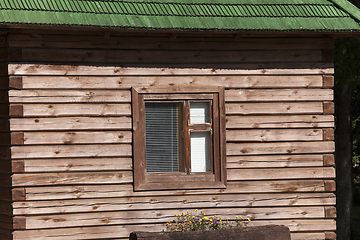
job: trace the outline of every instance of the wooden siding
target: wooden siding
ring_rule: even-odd
[[[208,214],[216,214],[233,218],[240,214],[253,220],[249,225],[284,224],[290,228],[293,239],[322,239],[335,231],[334,159],[333,126],[333,66],[327,54],[333,47],[333,40],[311,36],[301,38],[281,36],[268,38],[246,36],[238,39],[230,34],[178,34],[175,39],[166,33],[146,33],[87,31],[78,32],[68,31],[14,29],[8,34],[9,55],[8,60],[10,116],[9,129],[12,135],[7,135],[4,146],[11,146],[12,195],[0,196],[0,209],[14,214],[14,221],[4,225],[14,229],[13,240],[41,239],[126,239],[132,231],[161,231],[174,214],[186,210],[202,209]],[[228,183],[226,189],[169,190],[163,191],[133,191],[131,87],[225,86],[227,167]],[[15,200],[10,210],[5,200],[10,197]]]

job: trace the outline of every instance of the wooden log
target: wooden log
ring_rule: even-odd
[[[11,89],[22,89],[23,87],[23,83],[22,76],[9,76],[8,79],[8,85],[9,83],[8,87]]]
[[[104,145],[64,145],[32,146],[15,146],[11,147],[11,159],[37,158],[56,158],[79,157],[127,157],[132,155],[132,148],[131,144],[108,144]]]
[[[55,117],[78,116],[127,116],[131,115],[131,104],[26,104],[18,105],[10,104],[10,115],[14,117]],[[18,108],[22,110],[22,112],[19,111]],[[13,111],[11,110],[16,108],[16,110]]]
[[[334,166],[335,164],[335,158],[333,154],[325,154],[323,158],[324,164],[324,166]]]
[[[261,76],[253,75],[228,75],[224,76],[220,75],[202,76],[178,76],[174,75],[168,76],[169,75],[156,76],[101,76],[101,82],[98,76],[22,76],[23,88],[26,89],[72,89],[76,88],[81,89],[129,89],[134,86],[138,87],[161,86],[171,86],[175,85],[182,86],[223,86],[227,88],[313,88],[322,88],[322,77],[318,75],[312,75],[308,76],[304,75],[282,76],[275,76],[267,75]]]
[[[47,144],[84,144],[107,143],[132,143],[132,133],[129,131],[90,131],[82,132],[68,131],[66,132],[19,132],[11,134],[12,140],[12,144],[30,145]],[[22,138],[22,142],[18,141]]]
[[[324,102],[323,105],[323,113],[326,114],[334,114],[335,112],[335,106],[333,102]]]
[[[227,156],[227,169],[248,168],[271,168],[292,167],[314,167],[329,166],[333,166],[328,164],[326,159],[326,163],[325,161],[326,155],[322,155],[320,154],[316,155],[312,154],[313,155],[270,155],[260,156],[256,155],[244,156]]]
[[[243,63],[284,62],[319,62],[324,61],[323,54],[320,50],[273,50],[253,51],[239,50],[223,51],[219,50],[215,51],[190,51],[186,50],[178,51],[167,50],[167,51],[154,49],[148,50],[117,50],[113,49],[109,50],[105,49],[57,49],[35,48],[18,48],[22,52],[15,55],[17,56],[9,56],[11,62],[20,61],[29,62],[74,63],[114,63],[118,64],[141,63],[143,64],[150,63],[217,63],[220,61],[225,61],[229,63]],[[329,57],[326,57],[325,60],[329,60]],[[326,50],[326,56],[329,56]],[[333,62],[331,61],[326,61],[324,62]]]
[[[225,100],[228,102],[238,102],[259,101],[263,102],[288,101],[333,101],[333,91],[330,89],[282,89],[260,90],[248,90],[242,89],[240,90],[227,90],[225,96]]]
[[[259,115],[259,114],[263,115],[280,114],[323,114],[323,106],[322,102],[275,102],[273,103],[228,103],[224,106],[226,106],[226,113],[230,115],[248,115],[255,114]]]
[[[329,75],[324,75],[323,78],[323,88],[333,88],[334,86],[334,77]]]
[[[16,118],[10,119],[10,131],[31,131],[54,130],[68,130],[72,131],[77,130],[100,130],[104,129],[109,130],[132,129],[131,117],[60,117],[58,118]]]
[[[230,240],[245,239],[250,239],[254,240],[258,239],[277,240],[290,240],[291,238],[290,232],[289,228],[285,226],[273,225],[269,225],[265,226],[254,227],[238,228],[233,228],[225,229],[217,231],[196,231],[182,232],[178,231],[174,232],[162,232],[158,233],[150,232],[134,232],[130,234],[129,239],[132,240],[140,240],[144,239],[153,240],[168,240],[172,239],[177,240],[183,240],[192,239],[196,240],[215,239],[226,239]]]
[[[9,90],[9,102],[12,103],[102,103],[106,102],[111,103],[131,103],[131,95],[130,91],[124,90]]]
[[[24,201],[26,198],[26,189],[23,187],[19,187],[21,188],[13,188],[11,191],[11,196],[12,194],[11,199],[14,201]]]
[[[334,116],[330,115],[292,115],[288,116],[235,116],[226,116],[226,125],[227,129],[232,129],[255,128],[307,128],[330,127],[334,127]]]
[[[23,115],[23,105],[21,104],[12,104],[7,108],[9,108],[8,113],[9,111],[9,116],[12,117],[22,117]]]
[[[332,167],[320,167],[318,168],[277,168],[255,169],[228,169],[228,180],[231,181],[248,180],[246,181],[253,180],[258,180],[293,179],[312,179],[316,178],[327,179],[335,179],[335,169]]]
[[[230,75],[234,74],[247,75],[291,75],[295,74],[302,75],[316,75],[333,74],[334,70],[332,66],[328,66],[324,68],[316,68],[318,69],[310,68],[301,68],[300,64],[296,64],[300,68],[290,69],[283,68],[281,69],[271,69],[237,70],[228,69],[200,68],[182,68],[178,67],[170,68],[142,67],[144,68],[132,67],[119,67],[103,66],[99,67],[95,66],[79,65],[66,65],[32,64],[28,64],[8,63],[8,75],[70,75],[107,76],[134,75],[138,76],[145,75],[145,76],[152,75],[172,75],[176,74],[183,75],[209,75],[226,74]]]
[[[329,140],[333,139],[324,139],[323,136],[325,134],[322,129],[262,129],[264,130],[258,129],[247,130],[241,129],[243,130],[226,130],[226,140],[229,142],[247,142],[251,141],[260,142],[283,141],[314,141]]]
[[[47,229],[37,230],[17,231],[13,231],[14,239],[20,240],[35,239],[39,239],[51,236],[52,239],[57,240],[70,239],[68,240],[83,239],[99,239],[103,238],[118,239],[128,239],[130,233],[136,231],[161,232],[164,228],[164,224],[140,224],[136,225],[115,225],[83,227],[79,227],[60,229]],[[269,224],[284,225],[289,227],[290,231],[297,232],[312,232],[333,231],[336,229],[336,224],[334,220],[329,219],[323,220],[324,219],[314,220],[312,219],[302,220],[293,219],[295,220],[269,220],[261,221],[253,220],[249,226],[260,226]]]
[[[58,185],[65,185],[88,184],[113,184],[132,183],[132,172],[128,171],[122,171],[120,172],[98,172],[76,173],[44,173],[22,174],[14,174],[12,177],[12,186],[16,187],[23,186],[35,186]]]
[[[305,233],[293,232],[295,233],[291,233],[291,238],[292,240],[296,240],[313,239],[325,239],[325,235],[324,232],[310,232]]]
[[[334,129],[332,128],[326,128],[324,129],[323,130],[323,140],[327,141],[334,140]]]
[[[329,207],[325,207],[325,218],[336,218],[336,207],[330,206],[331,207],[327,206]]]
[[[205,37],[193,36],[191,37],[180,34],[176,34],[176,41],[172,41],[166,36],[148,36],[144,35],[128,36],[121,36],[111,33],[108,39],[104,39],[104,36],[100,34],[95,35],[90,33],[86,34],[74,33],[70,35],[62,32],[52,34],[43,32],[35,37],[32,33],[15,33],[9,34],[9,47],[23,47],[67,48],[98,48],[117,49],[121,48],[126,49],[151,49],[174,50],[211,50],[215,49],[228,50],[269,50],[318,49],[332,49],[334,44],[332,40],[324,38],[316,37],[286,38],[288,37],[278,38],[266,38],[266,45],[263,38],[259,37],[242,37],[238,39],[231,37],[225,37],[217,36]]]
[[[322,153],[333,153],[335,149],[335,144],[331,141],[320,141],[316,142],[280,142],[276,143],[272,142],[268,143],[227,143],[227,156],[238,155],[255,155],[278,154],[300,154],[305,153],[303,154]]]
[[[132,184],[112,185],[103,185],[99,190],[99,186],[84,185],[70,186],[33,187],[25,187],[26,196],[26,200],[32,201],[43,200],[80,199],[81,198],[100,198],[123,197],[146,196],[162,196],[167,195],[171,196],[208,194],[217,195],[221,194],[244,193],[250,194],[259,193],[289,193],[312,192],[331,192],[335,191],[329,186],[335,186],[335,182],[332,180],[324,180],[313,179],[309,180],[288,180],[266,181],[252,181],[228,182],[226,189],[209,189],[187,190],[157,191],[144,191],[134,192]],[[21,187],[19,192],[23,192]],[[14,187],[14,191],[18,189]]]
[[[332,239],[336,239],[337,236],[335,232],[325,232],[325,239],[328,240]]]
[[[17,201],[12,204],[14,215],[56,214],[88,212],[121,211],[159,209],[177,209],[181,211],[192,209],[224,207],[230,208],[247,207],[263,207],[286,206],[329,206],[337,204],[335,194],[331,193],[277,193],[275,194],[230,194],[175,196],[157,196],[141,197],[121,198],[79,199],[70,200],[36,201]]]
[[[27,172],[60,172],[83,171],[107,171],[128,170],[132,170],[132,158],[121,158],[117,157],[113,158],[105,158],[103,157],[99,158],[93,157],[95,158],[71,158],[49,159],[39,159],[41,160],[34,159],[12,160],[12,172],[16,173]]]
[[[35,229],[58,228],[84,226],[115,225],[124,224],[137,224],[160,223],[164,223],[173,219],[174,219],[174,210],[154,210],[150,209],[146,211],[130,211],[108,212],[91,213],[65,214],[30,216],[25,216],[26,222],[26,229]],[[261,220],[299,219],[309,219],[324,218],[324,207],[318,206],[320,207],[283,207],[261,208],[238,208],[234,209],[230,208],[224,208],[206,209],[206,215],[215,215],[223,217],[228,217],[232,220],[235,220],[235,215],[241,215],[246,218]]]

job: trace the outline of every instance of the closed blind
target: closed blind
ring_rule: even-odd
[[[155,103],[147,102],[145,105],[146,148],[146,172],[178,172],[179,166],[179,103]]]

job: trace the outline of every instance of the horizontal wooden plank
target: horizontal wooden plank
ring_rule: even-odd
[[[311,128],[330,127],[330,128],[334,127],[334,116],[330,115],[293,115],[289,116],[236,116],[226,116],[226,128],[229,129],[259,128]]]
[[[232,155],[255,155],[278,154],[296,154],[327,153],[333,153],[335,150],[335,146],[334,142],[330,141],[319,141],[317,142],[281,142],[259,143],[227,143],[226,147],[227,155],[231,156]]]
[[[9,47],[35,47],[58,48],[93,48],[122,49],[149,49],[184,50],[211,50],[215,49],[226,50],[273,50],[286,49],[290,50],[295,49],[332,49],[334,44],[329,38],[323,38],[317,37],[307,38],[303,37],[299,38],[271,38],[249,37],[246,36],[238,38],[234,37],[188,37],[177,33],[175,41],[168,36],[145,36],[141,35],[135,36],[119,36],[109,32],[109,37],[105,39],[104,34],[87,34],[81,35],[79,34],[67,35],[59,33],[55,34],[44,33],[35,35],[30,33],[13,33],[9,35]]]
[[[178,211],[174,210],[154,210],[150,209],[146,211],[140,211],[136,210],[132,211],[104,212],[95,213],[63,214],[39,216],[26,216],[26,229],[32,229],[56,228],[99,225],[133,224],[160,223],[164,223],[174,218],[174,214]],[[283,207],[261,208],[209,208],[205,209],[206,214],[227,217],[234,220],[236,215],[242,215],[254,220],[275,219],[299,219],[324,218],[324,207],[320,206],[316,207]],[[188,209],[193,211],[196,209]]]
[[[323,114],[323,102],[273,102],[271,103],[225,103],[226,110],[226,114],[236,115],[244,115],[259,114],[263,115],[278,114]]]
[[[216,63],[220,60],[230,63],[234,63],[243,62],[248,63],[261,62],[319,62],[323,61],[323,55],[321,50],[264,50],[260,51],[232,50],[228,51],[224,50],[211,51],[201,50],[193,51],[185,50],[179,51],[151,49],[152,50],[139,50],[95,49],[70,49],[32,48],[21,48],[21,61],[26,62],[72,63],[114,63],[119,64],[140,63],[144,64],[149,63]],[[17,59],[10,59],[10,62],[19,60]]]
[[[284,76],[275,76],[267,75],[261,76],[237,75],[233,76],[229,75],[225,76],[218,75],[206,76],[168,76],[136,76],[116,76],[118,77],[101,76],[101,81],[99,81],[99,77],[95,76],[22,76],[22,87],[25,89],[70,89],[75,88],[94,89],[128,89],[132,87],[165,86],[223,86],[227,88],[322,88],[322,76],[318,75],[314,75],[308,76],[304,75]],[[87,92],[91,91],[83,91]]]
[[[88,184],[113,184],[132,183],[132,175],[133,175],[131,171],[122,171],[120,172],[102,172],[72,173],[43,173],[21,174],[13,174],[12,179],[12,186],[35,186],[58,185],[65,185]]]
[[[66,132],[23,132],[23,144],[26,145],[51,144],[84,144],[107,143],[132,143],[132,131],[92,131],[82,132],[68,131]]]
[[[303,75],[314,75],[333,74],[334,72],[333,66],[328,66],[324,68],[301,68],[299,63],[297,64],[298,68],[286,69],[287,68],[277,69],[256,69],[252,70],[238,69],[227,69],[201,68],[184,68],[176,67],[172,68],[144,67],[119,67],[103,66],[71,65],[58,65],[36,64],[26,64],[8,63],[8,75],[69,75],[108,76],[117,75],[115,76],[128,75],[134,75],[138,76],[145,75],[207,75],[228,74],[230,75],[234,74],[249,75],[273,75],[282,74],[290,75],[294,74]]]
[[[9,90],[9,102],[12,103],[85,103],[122,102],[131,102],[131,92],[126,90]]]
[[[23,164],[23,169],[20,170],[13,167],[13,172],[59,172],[82,171],[107,171],[128,170],[132,170],[132,158],[62,158],[58,159],[44,159],[38,160],[34,159],[14,160],[13,165],[19,163]]]
[[[333,101],[333,91],[330,89],[282,89],[252,90],[248,90],[242,89],[240,90],[227,90],[225,93],[225,100],[228,102],[237,102],[260,101],[264,102],[273,101]]]
[[[329,165],[325,165],[323,159],[323,155],[320,154],[316,155],[274,155],[256,156],[258,155],[252,156],[253,155],[247,156],[227,156],[227,169],[246,168],[274,168],[279,167],[277,168],[284,167],[310,167],[331,166]]]
[[[313,168],[307,167],[309,168],[277,168],[255,169],[229,169],[227,173],[228,179],[229,181],[250,180],[258,180],[295,179],[315,179],[319,178],[324,179],[335,179],[335,169],[332,167],[321,167]]]
[[[261,142],[282,141],[319,141],[323,140],[323,129],[257,129],[247,130],[241,129],[243,130],[226,130],[226,140],[229,142],[242,142],[257,141]]]
[[[291,233],[291,239],[294,240],[299,240],[310,239],[325,240],[325,234],[322,232],[317,232],[303,233],[299,233],[295,232],[297,233]]]
[[[22,104],[23,108],[22,117],[54,117],[77,116],[127,116],[131,115],[131,104]]]
[[[55,158],[78,157],[111,157],[132,156],[132,148],[131,144],[107,144],[105,145],[60,145],[38,146],[15,146],[11,147],[11,155],[12,159],[35,158]]]
[[[140,210],[157,209],[178,209],[178,211],[192,209],[226,207],[234,208],[239,207],[263,207],[286,206],[321,206],[326,205],[330,206],[336,204],[336,199],[334,193],[288,193],[286,194],[237,194],[225,195],[181,196],[155,196],[147,197],[117,198],[95,199],[82,199],[54,201],[26,201],[13,203],[14,215],[49,214],[92,212]]]
[[[14,240],[22,240],[39,239],[51,236],[52,239],[57,240],[70,239],[68,240],[83,239],[95,239],[108,238],[113,239],[121,238],[128,239],[130,232],[137,231],[159,232],[166,228],[163,224],[140,224],[136,225],[115,225],[87,227],[80,227],[61,229],[50,229],[38,230],[16,231],[14,233]],[[325,220],[321,219],[317,220],[313,219],[295,219],[293,220],[254,220],[248,224],[251,226],[258,226],[271,224],[276,225],[286,225],[292,232],[305,231],[334,231],[336,228],[336,221],[328,219]]]
[[[132,184],[116,185],[104,185],[100,187],[88,185],[68,186],[34,187],[26,187],[25,189],[26,195],[25,200],[54,200],[69,199],[92,198],[130,197],[139,196],[165,196],[193,195],[210,194],[215,195],[233,193],[265,193],[316,192],[325,192],[325,181],[323,180],[311,179],[313,180],[289,180],[267,181],[252,181],[228,182],[226,189],[210,189],[188,190],[156,191],[144,191],[134,192]],[[330,183],[335,183],[331,180],[325,180]],[[335,189],[329,189],[326,191],[332,191]],[[19,188],[14,188],[15,190]]]
[[[108,130],[131,129],[132,125],[132,121],[130,117],[60,117],[56,118],[14,118],[10,119],[10,131],[30,131],[53,130],[68,130],[72,131],[77,130],[97,130],[104,129]]]

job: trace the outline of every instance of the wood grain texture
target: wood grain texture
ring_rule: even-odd
[[[154,210],[150,209],[147,211],[126,211],[112,212],[69,214],[46,215],[42,216],[26,216],[26,229],[57,228],[82,226],[107,225],[130,224],[164,223],[174,218],[174,210]],[[324,218],[324,207],[318,206],[320,207],[293,207],[251,208],[238,208],[234,209],[228,208],[209,208],[205,210],[207,215],[214,215],[228,217],[234,220],[236,215],[241,214],[246,218],[249,218],[254,220],[277,219],[299,219]]]
[[[335,164],[335,158],[333,154],[325,154],[323,159],[324,161],[324,166],[334,166]]]
[[[15,146],[11,147],[11,155],[12,159],[37,158],[53,158],[76,157],[120,157],[124,156],[124,157],[132,155],[132,146],[129,144],[109,144],[105,145],[65,145],[33,146]]]
[[[332,192],[335,190],[328,188],[336,183],[332,180],[324,180],[312,179],[310,180],[288,180],[266,181],[252,181],[228,182],[226,189],[209,189],[187,190],[157,191],[150,191],[134,192],[132,184],[112,185],[104,185],[99,188],[99,186],[85,185],[70,186],[32,187],[26,187],[26,200],[60,200],[65,199],[96,198],[126,197],[145,196],[171,196],[212,194],[213,195],[239,193],[253,194],[256,193],[289,193],[312,192],[324,192],[326,187],[326,192]],[[14,188],[16,191],[18,188]]]
[[[128,171],[122,171],[120,172],[98,172],[76,173],[43,173],[21,174],[14,174],[12,177],[12,186],[16,187],[23,186],[35,186],[58,185],[66,185],[89,184],[113,184],[132,183],[132,172]]]
[[[193,209],[223,207],[233,208],[240,207],[263,207],[286,206],[300,206],[305,205],[314,206],[335,205],[335,195],[332,193],[292,193],[278,194],[232,194],[191,196],[161,196],[139,197],[132,197],[131,199],[123,198],[89,199],[41,201],[30,201],[14,202],[13,205],[15,215],[75,213],[86,212],[120,211],[158,209],[168,209],[172,208],[177,209]]]
[[[335,169],[332,167],[325,167],[311,168],[277,168],[255,169],[228,169],[228,181],[251,180],[265,180],[288,179],[335,179]]]
[[[322,102],[283,102],[263,103],[257,102],[259,103],[228,103],[225,105],[226,109],[226,113],[230,115],[250,115],[254,114],[259,115],[259,114],[263,115],[278,114],[323,114],[323,110],[324,111]]]
[[[227,90],[225,96],[225,100],[228,102],[244,102],[253,101],[270,102],[281,101],[333,101],[333,91],[330,89],[287,89],[253,90],[247,90],[243,89],[241,90]]]
[[[22,78],[24,77],[20,76],[9,76],[8,78],[8,82],[9,86],[7,86],[11,89],[22,89],[23,87],[23,82]]]
[[[56,118],[14,118],[10,119],[10,131],[31,131],[54,130],[67,130],[71,131],[78,130],[100,130],[104,129],[109,130],[131,129],[132,125],[130,117],[60,117]]]
[[[127,116],[131,115],[131,104],[23,104],[23,117],[55,117],[78,116]],[[12,104],[9,108],[11,109]],[[13,115],[14,116],[20,116],[18,115]]]
[[[158,63],[162,64],[167,63],[185,63],[189,64],[204,63],[218,63],[222,61],[229,63],[250,63],[293,62],[319,62],[323,61],[323,53],[319,50],[273,50],[253,51],[239,50],[223,51],[219,50],[215,51],[191,51],[185,50],[179,51],[165,50],[167,51],[154,49],[150,50],[119,50],[113,49],[109,50],[105,49],[57,49],[35,48],[22,48],[21,54],[17,54],[16,59],[10,59],[11,62],[19,61],[18,57],[22,57],[20,61],[27,62],[69,63],[70,64],[78,63],[82,64],[86,63],[129,64],[139,63],[144,64]],[[328,57],[324,60],[330,60]],[[324,55],[329,56],[329,54]]]
[[[29,145],[52,144],[78,144],[115,143],[132,143],[132,135],[131,131],[70,131],[72,132],[67,131],[65,132],[17,132],[16,134],[20,136],[21,135],[22,142],[16,140],[19,138],[12,138],[13,145],[15,141],[19,144]]]
[[[330,115],[291,115],[287,116],[265,116],[226,116],[226,128],[229,129],[260,128],[306,128],[329,127],[334,127],[334,116]]]
[[[14,239],[21,240],[37,239],[46,237],[51,235],[54,240],[62,240],[65,238],[70,240],[81,239],[99,239],[103,238],[120,239],[128,239],[130,233],[136,231],[160,232],[164,228],[164,224],[141,224],[137,225],[114,225],[86,227],[78,227],[72,228],[60,229],[49,229],[39,230],[17,231],[14,232]],[[327,231],[333,231],[336,229],[336,225],[335,221],[330,219],[322,220],[309,219],[307,220],[298,219],[294,220],[253,220],[249,226],[259,226],[269,224],[289,226],[290,231],[296,232],[297,231],[316,231],[323,231],[324,228]]]
[[[129,89],[134,86],[138,87],[157,86],[223,86],[227,88],[322,88],[322,77],[317,75],[310,75],[276,76],[266,75],[262,76],[252,75],[228,75],[224,76],[219,74],[213,74],[209,76],[177,76],[174,74],[170,74],[170,76],[166,75],[158,76],[101,76],[102,81],[99,81],[99,76],[22,76],[23,80],[24,89],[52,89],[72,89],[76,88],[81,89],[92,89],[87,92],[90,92],[96,89]]]
[[[102,103],[106,102],[115,103],[130,103],[131,101],[130,91],[122,90],[9,90],[9,102],[12,103]]]
[[[100,158],[72,158],[50,159],[44,159],[38,160],[34,159],[16,160],[12,160],[13,167],[12,172],[59,172],[84,171],[107,171],[128,170],[132,170],[132,158],[106,158],[102,157]],[[22,168],[16,167],[13,166],[19,166],[21,164]]]
[[[302,153],[306,154],[317,153],[333,153],[335,150],[335,146],[334,142],[330,141],[320,141],[316,142],[285,142],[253,143],[227,143],[227,156],[236,155],[253,155],[276,154],[298,154]]]
[[[334,86],[334,77],[330,75],[324,75],[323,78],[323,88],[333,88]]]
[[[253,155],[247,156],[227,156],[227,168],[230,169],[235,168],[233,169],[242,168],[264,168],[297,167],[309,167],[332,166],[325,164],[325,155],[317,154],[319,155],[273,155],[257,156],[259,155],[251,156]]]
[[[333,140],[331,139],[324,139],[322,134],[324,134],[322,129],[259,129],[247,130],[241,129],[243,130],[226,130],[226,140],[229,142],[246,142],[253,141],[260,142],[283,141],[312,141]]]
[[[205,68],[189,68],[180,66],[171,68],[147,67],[149,68],[144,67],[140,68],[136,67],[122,67],[100,66],[101,67],[82,65],[54,65],[32,64],[27,64],[9,63],[8,68],[8,75],[72,75],[107,76],[135,75],[139,76],[144,75],[146,76],[151,75],[172,75],[176,74],[183,75],[213,75],[222,74],[259,75],[291,75],[295,74],[302,75],[314,75],[333,74],[334,70],[332,65],[324,68],[311,69],[309,68],[301,68],[300,64],[296,65],[300,68],[290,69],[283,68],[279,69],[264,69],[264,68],[253,70],[245,70],[241,69],[237,70],[227,69]],[[227,64],[230,68],[229,64]]]

